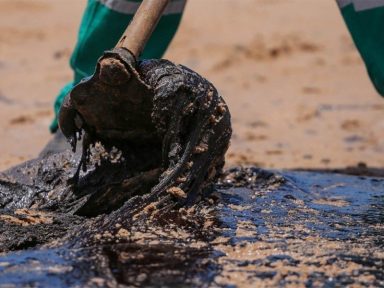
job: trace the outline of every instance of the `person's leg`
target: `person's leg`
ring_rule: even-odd
[[[384,97],[384,35],[383,31],[384,23],[384,0],[336,0],[339,6],[344,19],[351,34],[356,46],[360,53],[365,63],[369,75],[377,91]]]
[[[58,130],[57,115],[64,97],[71,89],[75,85],[83,78],[92,75],[98,58],[102,55],[103,52],[114,47],[128,25],[141,2],[140,0],[88,0],[79,31],[77,43],[71,58],[70,63],[74,73],[74,80],[63,87],[56,99],[54,107],[55,111],[55,118],[50,127],[51,133]],[[146,47],[142,54],[142,58],[149,59],[162,57],[173,37],[178,27],[187,0],[171,0]]]

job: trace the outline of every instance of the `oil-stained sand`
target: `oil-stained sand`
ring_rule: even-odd
[[[212,287],[234,285],[239,287],[300,286],[315,287],[319,285],[340,286],[350,285],[363,286],[367,285],[384,286],[384,179],[369,177],[307,172],[270,171],[253,168],[242,169],[236,168],[226,171],[226,176],[215,185],[215,191],[198,204],[171,212],[135,217],[130,217],[131,207],[124,205],[119,208],[96,217],[80,216],[81,206],[92,193],[92,189],[79,194],[71,193],[65,180],[76,168],[74,156],[68,152],[48,157],[43,162],[39,159],[2,173],[0,185],[1,212],[0,221],[0,286],[15,285],[40,285],[60,287],[76,286],[99,287],[122,285],[170,286],[179,285]]]

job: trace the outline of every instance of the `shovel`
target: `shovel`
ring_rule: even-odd
[[[96,148],[96,143],[101,143],[108,155],[115,154],[111,152],[115,147],[122,152],[125,172],[133,176],[143,173],[159,176],[151,171],[155,168],[160,168],[161,175],[155,179],[158,184],[151,188],[151,192],[140,200],[148,204],[163,195],[159,205],[175,205],[175,201],[164,204],[169,199],[177,198],[178,203],[191,203],[200,196],[202,191],[218,178],[224,164],[224,156],[229,144],[231,133],[230,114],[224,100],[210,82],[195,72],[182,65],[176,65],[165,59],[137,60],[169,1],[165,0],[144,0],[139,8],[132,21],[114,49],[106,52],[98,61],[94,74],[77,84],[65,99],[60,110],[59,119],[60,128],[75,150],[77,139],[82,139],[83,151],[78,169],[74,175],[72,183],[78,183],[81,167],[86,173],[88,163],[96,153],[91,152],[91,148]]]
[[[120,40],[116,46],[116,48],[124,48],[128,50],[137,58],[139,57],[143,50],[150,37],[163,13],[167,5],[171,1],[167,0],[144,0],[136,12],[132,21],[127,28]]]
[[[155,127],[151,125],[150,112],[152,105],[152,94],[149,87],[141,79],[139,74],[135,68],[139,57],[170,0],[143,0],[133,19],[113,50],[105,52],[98,61],[95,72],[92,76],[84,79],[72,89],[63,102],[59,115],[59,125],[61,130],[70,143],[74,152],[76,151],[77,140],[82,139],[83,153],[78,170],[73,179],[78,179],[81,165],[86,172],[87,148],[92,141],[91,137],[95,135],[106,144],[133,140],[137,143],[150,143],[152,139],[148,139],[148,135],[154,135]],[[81,133],[83,128],[87,133],[82,137]],[[136,135],[133,131],[139,131]]]
[[[79,117],[78,112],[87,119],[88,130],[97,129],[96,134],[104,136],[109,139],[119,139],[139,137],[145,137],[145,133],[138,135],[122,135],[121,131],[126,130],[126,127],[134,125],[138,130],[152,132],[152,127],[147,127],[148,114],[143,107],[150,107],[143,102],[150,101],[147,96],[149,87],[142,82],[135,68],[138,59],[170,0],[143,0],[134,17],[115,47],[112,51],[107,51],[98,61],[94,75],[83,80],[70,91],[71,97],[66,97],[62,105],[59,116],[59,127],[75,150],[77,134],[85,124]],[[105,115],[102,107],[114,105],[110,98],[121,100],[116,102],[116,112],[100,120],[100,115]],[[124,108],[121,103],[125,98],[132,103]],[[93,101],[94,94],[98,96],[98,101]],[[117,128],[115,123],[121,123],[121,129]],[[77,99],[76,103],[70,103],[71,99]],[[129,95],[127,98],[127,90]]]

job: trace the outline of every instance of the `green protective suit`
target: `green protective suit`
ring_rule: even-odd
[[[70,65],[74,72],[74,76],[73,81],[64,86],[57,97],[54,105],[55,117],[50,127],[51,132],[55,132],[58,128],[57,116],[63,100],[69,92],[80,80],[93,74],[98,59],[105,51],[114,47],[128,25],[141,2],[140,0],[88,0],[88,2],[81,23],[76,45],[70,60]],[[187,0],[171,0],[164,13],[141,56],[143,58],[149,59],[154,58],[161,58],[176,32]]]
[[[378,93],[384,96],[384,30],[381,29],[384,28],[384,0],[337,0],[339,7],[356,46],[358,49],[365,63],[369,75]]]

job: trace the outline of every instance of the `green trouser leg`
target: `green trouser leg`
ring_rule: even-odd
[[[337,0],[342,14],[356,46],[358,49],[365,63],[369,75],[378,93],[384,96],[384,12],[384,0]]]
[[[82,79],[93,74],[97,60],[106,50],[113,48],[125,30],[131,20],[141,1],[139,0],[89,0],[83,16],[79,31],[77,43],[70,60],[71,66],[74,72],[74,80],[64,86],[57,97],[54,105],[55,117],[50,127],[51,132],[55,132],[58,128],[57,116],[63,100],[72,88],[75,85]],[[175,34],[181,19],[186,0],[171,0],[149,41],[141,57],[146,59],[161,58]]]

